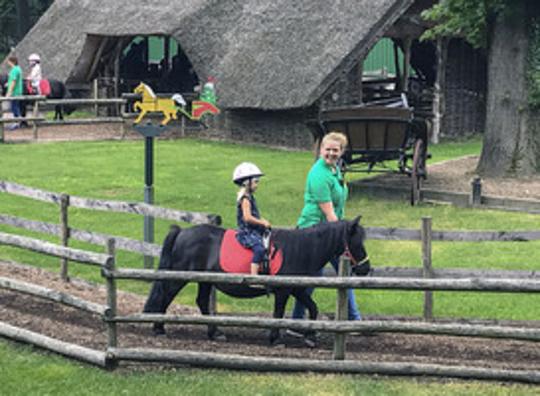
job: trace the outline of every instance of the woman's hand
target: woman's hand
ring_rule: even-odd
[[[260,219],[261,223],[262,223],[261,225],[265,227],[267,229],[271,228],[271,224],[268,220],[264,219]]]

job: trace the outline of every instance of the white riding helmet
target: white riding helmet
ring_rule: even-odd
[[[40,56],[38,54],[34,53],[30,55],[29,54],[28,60],[32,62],[40,62]]]
[[[265,175],[261,171],[255,164],[248,162],[243,162],[237,166],[234,170],[232,179],[234,183],[240,185],[246,180],[252,178],[259,177]]]

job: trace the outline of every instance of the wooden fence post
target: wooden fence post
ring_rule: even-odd
[[[337,291],[337,299],[335,320],[339,321],[348,320],[348,297],[346,288],[339,288]],[[346,333],[335,333],[334,338],[334,360],[344,360],[345,356],[345,351]],[[341,277],[349,275],[350,262],[348,258],[341,256],[339,261],[338,274],[336,274]]]
[[[115,238],[110,238],[107,242],[107,253],[113,258],[108,261],[105,267],[108,272],[106,275],[107,303],[108,308],[106,314],[107,318],[108,338],[108,347],[113,348],[117,346],[117,333],[116,322],[114,321],[117,311],[117,299],[116,282],[112,273],[115,269]]]
[[[432,238],[432,221],[431,217],[423,217],[422,220],[421,236],[422,246],[422,254],[423,276],[425,278],[433,278],[432,259],[432,250],[431,246]],[[433,320],[433,296],[432,291],[424,291],[424,305],[423,316],[424,320]]]
[[[93,95],[96,100],[99,98],[99,94],[98,89],[99,91],[98,85],[98,81],[96,77],[93,81]],[[98,102],[94,103],[94,108],[95,116],[98,117],[99,115],[99,107],[97,103]]]
[[[479,176],[475,176],[471,181],[471,191],[470,200],[469,204],[472,206],[476,206],[481,205],[482,185],[481,179]]]
[[[66,194],[61,194],[60,199],[60,216],[61,238],[61,242],[62,246],[68,247],[69,239],[69,234],[70,234],[68,222],[68,212],[70,197]],[[61,279],[66,282],[70,281],[69,280],[68,271],[68,262],[67,258],[62,258],[60,263],[61,267],[60,274],[61,272]]]
[[[38,123],[35,119],[33,122],[33,139],[35,142],[38,138]],[[37,100],[34,101],[33,112],[33,118],[37,118],[38,117],[39,109],[39,101]]]

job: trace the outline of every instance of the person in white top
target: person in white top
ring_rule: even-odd
[[[32,53],[28,58],[30,66],[30,71],[27,77],[31,84],[34,93],[40,95],[40,82],[42,78],[42,74],[40,62],[40,57],[37,53]]]

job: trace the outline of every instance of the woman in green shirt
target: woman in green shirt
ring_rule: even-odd
[[[340,220],[344,218],[344,209],[348,191],[341,172],[337,164],[347,144],[346,136],[338,132],[331,132],[325,135],[321,143],[320,157],[312,167],[307,176],[304,195],[304,206],[297,223],[298,228],[307,228],[323,222],[331,222]],[[361,315],[357,307],[353,289],[348,289],[348,320],[361,320]],[[296,300],[293,312],[293,318],[300,319],[304,317],[305,307]],[[330,261],[337,273],[339,257],[336,257]],[[310,288],[309,293],[314,291]]]
[[[18,58],[12,55],[8,57],[7,62],[10,68],[9,75],[8,74],[7,92],[6,97],[17,96],[21,96],[23,93],[23,86],[22,71],[18,63]],[[17,118],[21,116],[20,101],[16,100],[11,100],[11,110],[13,114],[13,117]],[[9,129],[15,129],[19,124],[15,124]]]

